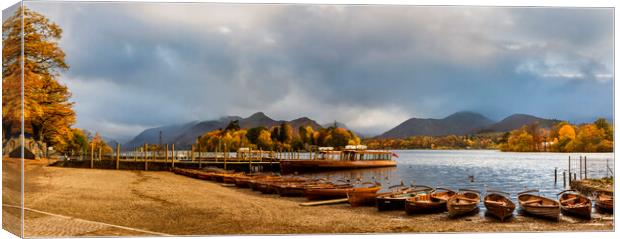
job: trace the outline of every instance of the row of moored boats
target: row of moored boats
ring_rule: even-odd
[[[488,214],[496,217],[502,221],[512,216],[516,206],[508,193],[488,189],[486,194],[481,201],[481,192],[470,189],[460,189],[456,191],[445,188],[435,188],[423,185],[413,185],[408,187],[401,185],[389,187],[390,192],[380,193],[381,184],[374,182],[352,182],[344,180],[333,182],[323,179],[310,178],[298,176],[284,176],[268,174],[250,174],[238,173],[216,169],[205,169],[201,170],[174,168],[175,173],[195,178],[214,181],[241,188],[249,188],[267,194],[278,194],[284,197],[305,197],[309,200],[327,200],[326,203],[335,201],[333,199],[345,199],[353,206],[376,206],[380,211],[387,210],[403,210],[410,214],[414,214],[448,212],[449,217],[455,217],[471,214],[479,211],[479,205],[482,200]],[[566,190],[558,194],[558,200],[545,197],[535,194],[538,190],[530,190],[518,193],[517,198],[519,206],[525,213],[550,219],[559,220],[560,214],[570,215],[586,219],[590,219],[593,204],[601,212],[613,213],[613,192],[599,191],[594,193],[594,202],[589,198],[573,190]]]

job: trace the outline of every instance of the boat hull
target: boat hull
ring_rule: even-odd
[[[305,197],[309,200],[332,199],[343,198],[347,198],[347,193],[353,189],[352,187],[347,187],[349,188],[306,188],[304,192]]]
[[[381,197],[377,197],[376,200],[377,209],[380,211],[397,210],[404,210],[405,208],[405,204],[406,198],[393,198]]]
[[[457,217],[467,215],[479,210],[478,205],[480,201],[480,195],[476,193],[471,192],[467,192],[463,193],[461,192],[447,200],[447,208],[449,217]]]
[[[380,186],[374,186],[376,187],[366,188],[356,188],[351,190],[347,192],[348,201],[350,205],[354,207],[363,206],[374,206],[376,201],[377,193],[381,188]]]
[[[589,220],[591,217],[592,205],[592,201],[588,198],[580,194],[576,193],[565,193],[560,195],[560,199],[561,213],[565,215],[573,216]]]
[[[488,214],[497,218],[502,222],[509,218],[513,216],[513,213],[516,207],[514,203],[511,200],[504,196],[499,194],[490,194],[485,197],[484,202],[485,207]]]
[[[405,200],[405,210],[408,215],[419,214],[438,213],[446,211],[446,200],[440,200],[434,199],[428,195],[418,195],[414,197]]]
[[[598,212],[609,213],[613,214],[614,201],[613,197],[613,193],[609,192],[600,191],[596,192],[594,205]]]
[[[328,160],[280,160],[281,173],[286,173],[303,172],[312,171],[336,170],[353,169],[366,168],[389,167],[396,167],[396,161],[392,160],[384,160],[362,161],[350,161]]]
[[[518,196],[519,206],[522,210],[524,212],[531,215],[554,220],[559,220],[560,212],[560,206],[559,202],[552,199],[546,198],[540,196],[529,194],[523,194]]]

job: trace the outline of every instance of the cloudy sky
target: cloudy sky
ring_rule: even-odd
[[[609,8],[527,8],[459,7],[275,5],[247,5],[239,4],[26,2],[27,6],[45,15],[65,30],[59,45],[65,50],[70,69],[60,76],[72,92],[78,119],[77,127],[85,128],[124,141],[148,127],[211,119],[227,115],[247,116],[259,110],[276,119],[292,119],[307,116],[322,123],[340,121],[357,131],[373,134],[382,132],[411,117],[442,118],[457,111],[477,111],[496,121],[513,113],[524,113],[579,122],[589,121],[599,117],[613,118],[613,10]]]

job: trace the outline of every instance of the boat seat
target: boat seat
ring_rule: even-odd
[[[542,203],[543,200],[541,199],[534,199],[530,200],[523,202],[525,204]]]
[[[507,203],[502,201],[503,202],[493,201],[486,201],[486,203],[491,204],[500,205],[504,206],[508,204]]]
[[[561,200],[561,202],[562,204],[567,203],[573,202],[577,200],[579,198],[575,197],[573,198],[568,199],[564,200]]]

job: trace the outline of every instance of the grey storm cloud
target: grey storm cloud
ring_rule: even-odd
[[[512,8],[490,7],[439,7],[356,5],[219,4],[203,3],[130,3],[26,2],[27,6],[45,15],[65,30],[59,45],[65,50],[71,68],[60,76],[73,93],[78,120],[77,126],[100,132],[109,137],[126,140],[148,127],[210,119],[228,115],[247,116],[259,110],[277,119],[290,119],[307,116],[323,123],[338,120],[359,131],[371,134],[380,133],[411,117],[443,117],[456,111],[473,110],[497,120],[513,113],[527,113],[539,116],[577,121],[591,120],[597,117],[613,117],[613,8]]]

